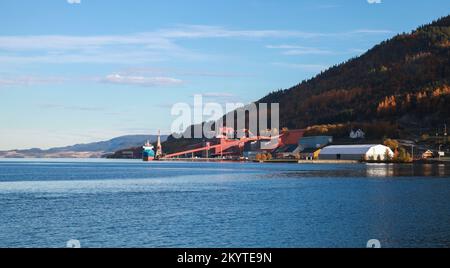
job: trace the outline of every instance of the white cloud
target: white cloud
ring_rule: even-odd
[[[42,107],[40,108],[47,109],[57,109],[66,110],[83,111],[92,112],[99,111],[103,111],[106,109],[103,107],[83,106],[73,105],[51,104],[44,104],[40,106]]]
[[[298,31],[274,30],[234,30],[216,26],[194,25],[185,25],[174,28],[157,30],[152,32],[118,35],[96,35],[88,36],[54,35],[18,36],[0,36],[0,62],[20,64],[37,63],[121,63],[133,64],[153,62],[171,59],[202,60],[210,58],[213,56],[182,47],[176,41],[183,39],[218,38],[238,38],[242,39],[257,38],[283,39],[296,38],[335,38],[342,37],[347,38],[371,34],[386,34],[391,32],[386,30],[366,29],[337,33],[304,32]],[[286,53],[291,54],[325,54],[329,52],[318,49],[298,47],[294,50]]]
[[[370,4],[381,4],[382,2],[382,0],[368,0],[366,1]]]
[[[315,33],[298,31],[282,30],[233,30],[218,26],[198,25],[182,25],[177,28],[171,29],[164,29],[157,32],[160,36],[173,39],[186,38],[276,38],[299,37],[304,37],[306,38],[320,36],[322,33]]]
[[[72,4],[81,4],[81,0],[67,0],[67,3]]]
[[[296,69],[300,69],[306,71],[317,72],[326,70],[329,66],[321,64],[306,64],[292,63],[278,62],[274,62],[273,65],[282,67]]]
[[[135,85],[147,87],[168,86],[174,86],[182,84],[183,82],[182,80],[170,77],[154,77],[136,76],[116,74],[110,74],[100,81],[107,83],[123,85]]]
[[[204,93],[202,93],[200,94],[204,97],[215,98],[226,98],[235,97],[235,95],[230,93],[222,92],[208,92]]]
[[[333,52],[329,50],[320,49],[320,48],[307,47],[292,45],[269,45],[265,47],[271,49],[278,49],[283,50],[282,54],[285,55],[316,55],[333,54]]]
[[[392,33],[388,30],[381,30],[377,29],[371,30],[358,30],[343,32],[332,33],[316,32],[308,32],[293,30],[241,30],[229,29],[219,26],[197,25],[181,25],[177,28],[171,29],[163,29],[156,32],[156,35],[166,38],[172,39],[189,38],[312,38],[329,37],[344,36],[366,34],[379,34]]]
[[[39,85],[46,84],[61,83],[65,81],[65,79],[58,77],[48,77],[26,76],[21,76],[19,77],[0,77],[0,87],[22,86],[26,86]]]
[[[210,77],[250,77],[255,75],[250,73],[228,72],[219,72],[199,70],[176,69],[168,68],[146,67],[138,67],[136,68],[129,68],[124,70],[119,74],[136,75],[149,75],[153,76],[157,75],[159,76],[164,75],[168,75],[168,72],[172,77],[172,75],[181,76],[187,76]]]

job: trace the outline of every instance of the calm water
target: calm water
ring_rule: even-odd
[[[375,238],[380,240],[383,247],[450,247],[450,167],[442,165],[413,166],[409,165],[316,165],[229,163],[185,163],[94,160],[90,161],[65,160],[29,161],[0,161],[0,247],[64,247],[68,239],[79,239],[83,247],[365,247],[367,240]]]

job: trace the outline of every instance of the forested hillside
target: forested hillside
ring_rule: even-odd
[[[274,92],[266,96],[259,101],[269,103],[276,102],[280,103],[280,119],[281,125],[291,128],[305,128],[309,126],[322,124],[383,122],[383,124],[391,124],[393,128],[398,127],[413,131],[430,129],[450,118],[450,15],[430,24],[423,26],[412,32],[399,35],[376,46],[363,55],[333,67],[311,79],[303,82],[289,89]]]

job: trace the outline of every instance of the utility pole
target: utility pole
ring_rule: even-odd
[[[414,144],[411,145],[412,150],[412,154],[411,157],[412,155],[412,160],[414,160]]]

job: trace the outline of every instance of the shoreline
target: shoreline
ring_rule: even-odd
[[[279,163],[302,164],[397,164],[428,165],[450,165],[450,158],[437,159],[417,160],[405,163],[399,162],[373,161],[345,160],[309,160],[287,159],[256,160],[232,159],[210,158],[164,158],[158,160],[148,161],[148,163],[155,162],[202,162],[225,163],[263,163],[274,164]],[[116,161],[133,162],[135,163],[140,162],[145,163],[142,159],[120,158],[0,158],[0,162],[17,161],[53,161],[57,162],[61,161],[85,162],[94,162],[98,161],[103,162]]]

